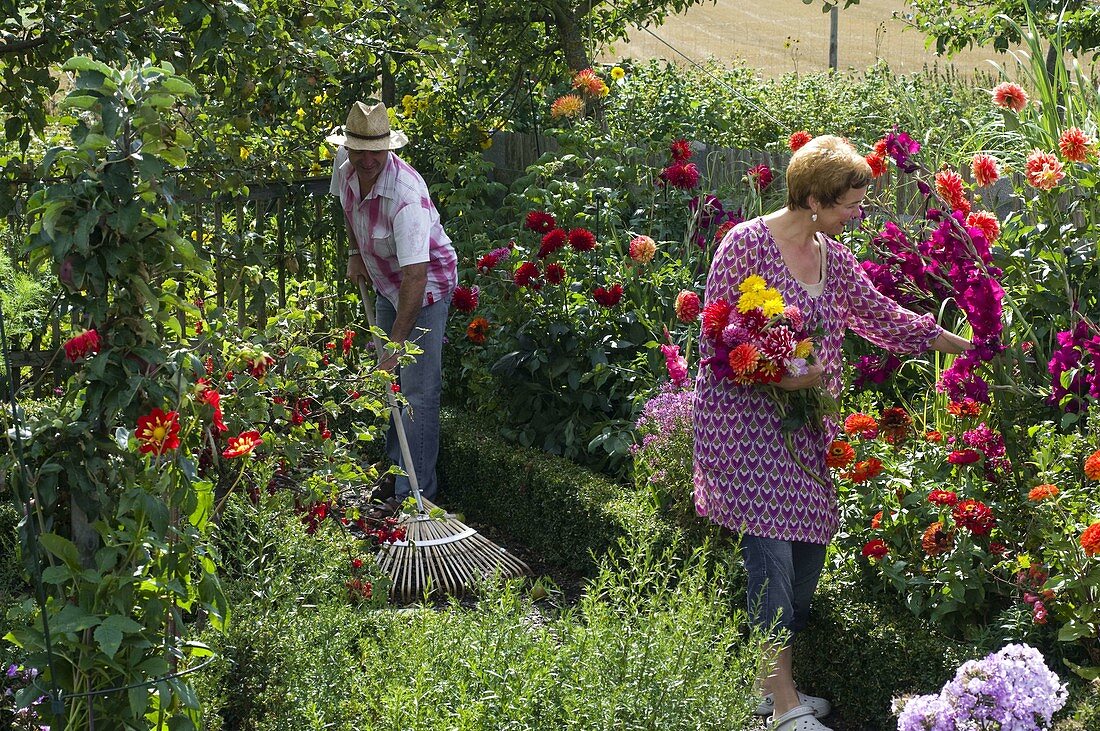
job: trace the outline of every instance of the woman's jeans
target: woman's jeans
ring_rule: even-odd
[[[398,376],[401,392],[409,404],[401,413],[419,489],[423,497],[434,500],[438,489],[436,468],[439,446],[439,415],[442,386],[442,348],[449,301],[439,301],[422,308],[408,339],[424,351],[413,363],[399,367]],[[387,333],[391,331],[396,315],[396,309],[385,297],[379,296],[375,298],[377,325]],[[386,452],[390,459],[408,473],[409,468],[402,457],[394,423],[392,419],[386,439]],[[403,498],[410,494],[409,478],[402,476],[397,478],[395,485],[396,496]]]
[[[806,627],[809,615],[811,599],[816,589],[825,559],[826,546],[807,542],[778,540],[742,534],[740,548],[748,576],[748,607],[753,626],[773,634],[780,629],[794,634]]]

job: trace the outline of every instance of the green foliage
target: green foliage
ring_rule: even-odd
[[[235,612],[224,634],[208,629],[203,638],[211,644],[219,659],[196,680],[196,689],[203,701],[203,729],[304,729],[318,726],[355,729],[364,705],[352,690],[374,671],[359,658],[356,645],[371,625],[370,614],[386,602],[386,587],[366,546],[335,527],[307,535],[304,523],[291,513],[285,492],[260,500],[257,506],[237,496],[228,502],[223,522],[214,532],[214,544],[221,562],[227,567],[226,591]],[[350,603],[347,582],[355,571],[351,561],[360,557],[376,590],[368,603]]]
[[[19,545],[17,527],[20,517],[19,513],[7,494],[0,490],[0,597],[9,597],[24,590],[23,570],[19,558]]]
[[[992,45],[995,49],[1003,51],[1025,39],[1019,28],[1029,13],[1033,13],[1038,21],[1038,29],[1043,37],[1051,37],[1056,31],[1065,35],[1068,50],[1082,54],[1095,50],[1100,43],[1100,9],[1093,3],[1082,0],[997,0],[993,2],[978,2],[974,0],[915,0],[911,25],[928,36],[929,46],[934,42],[937,54],[949,54],[972,47]]]
[[[501,526],[548,561],[576,569],[588,567],[623,536],[665,545],[676,535],[676,531],[656,511],[644,494],[615,484],[603,476],[536,449],[522,448],[500,441],[486,420],[445,410],[442,418],[439,469],[442,491],[449,503],[462,505],[471,518]]]
[[[390,671],[378,676],[377,695],[368,693],[373,727],[381,729],[480,729],[492,726],[525,729],[742,729],[748,724],[754,700],[752,686],[760,656],[757,640],[743,641],[739,630],[745,613],[729,610],[725,573],[700,550],[681,562],[671,550],[659,551],[645,545],[627,544],[621,558],[607,558],[577,608],[555,615],[525,599],[512,583],[482,596],[476,613],[453,606],[441,612],[426,610],[383,615],[379,634],[363,645],[364,654]]]

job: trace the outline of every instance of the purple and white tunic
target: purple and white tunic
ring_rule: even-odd
[[[840,526],[837,500],[824,459],[838,428],[830,422],[824,430],[800,429],[792,434],[794,448],[802,462],[824,479],[828,487],[821,485],[798,466],[787,450],[774,402],[762,389],[717,379],[708,367],[701,367],[697,376],[694,405],[694,468],[695,502],[698,514],[734,532],[774,539],[827,544]],[[738,299],[738,284],[754,273],[779,290],[787,304],[798,306],[806,320],[806,333],[821,328],[815,350],[818,363],[823,366],[825,387],[835,396],[841,395],[842,341],[848,329],[891,352],[914,353],[927,350],[942,330],[931,315],[918,316],[877,291],[851,252],[840,242],[822,236],[825,275],[821,294],[814,296],[789,271],[762,217],[742,223],[727,234],[717,250],[708,277],[705,296],[707,303],[721,298],[732,303]],[[712,346],[701,338],[700,361],[714,354]]]

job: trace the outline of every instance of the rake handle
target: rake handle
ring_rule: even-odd
[[[405,469],[409,480],[411,491],[416,501],[419,514],[423,514],[427,512],[422,499],[415,470],[399,405],[392,389],[386,391]],[[377,356],[381,359],[383,351],[383,344],[375,331],[376,323],[370,294],[365,279],[358,277],[357,281],[362,304],[368,321]]]

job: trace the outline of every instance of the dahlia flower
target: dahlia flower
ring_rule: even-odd
[[[652,238],[644,235],[640,235],[631,240],[629,246],[629,255],[632,260],[640,264],[647,264],[651,262],[655,255],[657,249],[656,244]]]
[[[978,153],[973,156],[971,163],[971,168],[975,181],[979,187],[985,187],[990,185],[998,179],[1000,175],[997,159],[990,155],[982,153]]]
[[[1002,108],[1011,110],[1018,113],[1025,108],[1029,100],[1029,98],[1025,91],[1017,84],[1009,82],[1004,82],[995,87],[992,92],[993,101],[995,105]]]
[[[1025,167],[1027,182],[1034,187],[1046,191],[1052,190],[1065,177],[1061,163],[1054,154],[1035,149],[1027,157]]]
[[[553,102],[551,106],[551,117],[555,119],[562,118],[576,118],[581,116],[584,111],[584,102],[582,98],[576,94],[567,94],[560,97]]]
[[[1095,151],[1096,142],[1089,139],[1082,130],[1076,127],[1070,127],[1061,133],[1059,140],[1059,149],[1064,159],[1073,162],[1084,163]]]

